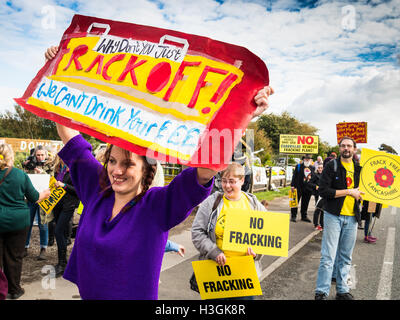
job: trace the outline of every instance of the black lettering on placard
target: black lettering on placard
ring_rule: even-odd
[[[231,274],[231,270],[229,266],[230,265],[219,266],[218,264],[217,267],[218,276],[226,276],[224,275],[230,276]]]
[[[256,229],[263,229],[264,222],[265,221],[261,218],[250,217],[250,228],[254,229],[258,228]]]
[[[240,279],[227,280],[217,281],[212,281],[204,282],[203,285],[205,292],[211,292],[230,291],[245,290],[252,289],[255,287],[251,278],[242,278]]]

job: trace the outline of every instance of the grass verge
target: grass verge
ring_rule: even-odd
[[[254,193],[258,199],[259,201],[264,200],[270,201],[278,197],[287,196],[289,196],[288,195],[290,188],[291,187],[285,187],[280,189],[279,189],[276,191],[266,191]]]

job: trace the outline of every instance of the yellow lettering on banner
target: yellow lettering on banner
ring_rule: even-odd
[[[219,266],[216,262],[211,260],[193,261],[192,264],[199,290],[202,299],[214,299],[234,297],[242,297],[247,296],[262,295],[262,291],[260,285],[255,266],[254,259],[250,256],[246,256],[242,257],[237,257],[227,258],[225,266]]]
[[[284,213],[256,211],[251,211],[236,209],[228,212],[226,218],[223,241],[222,249],[241,252],[246,251],[249,246],[258,254],[261,254],[287,257],[288,253],[289,233],[289,215]]]
[[[373,202],[380,203],[386,205],[400,207],[400,157],[385,152],[372,150],[363,148],[361,154],[360,164],[362,167],[360,178],[359,190],[364,192],[363,199]]]
[[[55,187],[56,178],[52,177],[50,179],[49,185],[51,193],[50,194],[49,198],[45,199],[42,201],[38,203],[45,213],[48,214],[52,211],[57,204],[66,193],[66,192],[63,188],[59,187]]]

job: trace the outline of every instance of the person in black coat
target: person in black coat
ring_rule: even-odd
[[[323,226],[323,199],[319,197],[319,187],[323,169],[323,164],[319,164],[314,174],[308,183],[308,188],[310,192],[314,195],[316,207],[314,212],[313,221],[314,225],[317,230],[322,230]]]
[[[55,177],[57,180],[56,185],[65,189],[66,193],[57,204],[53,210],[54,215],[54,219],[56,223],[55,230],[55,236],[57,244],[58,254],[58,263],[55,267],[56,277],[59,277],[63,275],[67,262],[67,237],[69,226],[75,210],[78,206],[80,201],[74,188],[68,167],[64,164],[62,160],[58,158],[58,160],[55,166]]]
[[[301,199],[301,220],[307,222],[312,222],[307,216],[307,212],[309,203],[311,196],[311,191],[307,188],[307,184],[314,174],[314,168],[311,164],[311,156],[305,155],[301,164],[296,165],[293,174],[291,185],[292,192],[296,187],[297,191],[298,202],[299,204]],[[296,222],[297,212],[297,208],[291,208],[291,221]]]

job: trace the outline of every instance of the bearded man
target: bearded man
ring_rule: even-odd
[[[335,272],[336,284],[336,300],[354,300],[353,296],[349,291],[347,280],[351,265],[353,251],[357,236],[357,230],[358,222],[361,220],[359,207],[362,193],[358,190],[361,168],[352,158],[356,151],[356,143],[351,137],[343,137],[339,143],[339,147],[340,157],[329,162],[324,169],[320,181],[319,192],[321,197],[325,200],[323,208],[324,210],[324,228],[321,246],[321,257],[317,277],[317,286],[315,292],[315,300],[326,300],[329,295],[333,272]]]
[[[312,193],[307,187],[307,182],[311,179],[314,174],[315,169],[311,164],[311,156],[306,154],[303,158],[303,162],[295,167],[292,178],[291,186],[292,192],[296,187],[297,191],[298,202],[299,204],[301,199],[301,220],[307,222],[312,222],[307,216],[307,212],[310,200]],[[291,221],[296,222],[297,213],[298,209],[297,208],[291,208]]]

